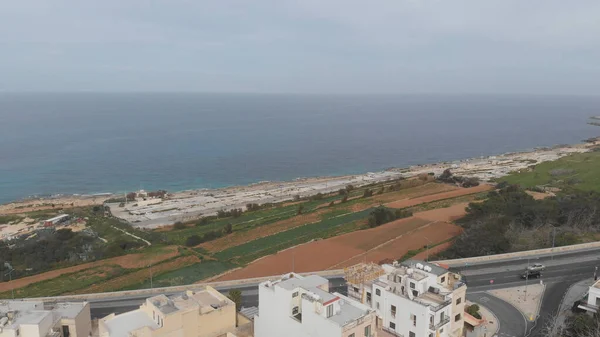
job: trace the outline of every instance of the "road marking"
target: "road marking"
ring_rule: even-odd
[[[484,296],[485,297],[482,297],[478,300],[483,304],[487,303],[490,299],[489,298]]]

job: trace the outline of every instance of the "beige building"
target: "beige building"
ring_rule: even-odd
[[[234,333],[236,328],[236,310],[235,303],[211,287],[206,287],[205,290],[197,292],[188,291],[182,294],[168,297],[164,295],[160,295],[149,298],[136,310],[118,315],[112,314],[99,321],[99,337],[127,337],[131,336],[142,337],[207,337],[228,336],[228,333]]]
[[[86,337],[91,336],[91,321],[90,308],[88,302],[72,303],[45,303],[41,301],[0,301],[0,337]]]

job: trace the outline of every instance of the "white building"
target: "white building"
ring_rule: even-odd
[[[303,277],[297,274],[291,273],[279,280],[263,282],[259,286],[259,312],[254,319],[255,337],[262,337],[366,337],[376,336],[375,327],[376,317],[374,311],[369,307],[338,293],[329,293],[329,281],[322,277],[314,275]]]
[[[461,337],[464,321],[463,315],[466,291],[466,285],[460,281],[460,276],[450,272],[446,269],[434,264],[422,261],[410,260],[399,264],[382,266],[385,271],[384,275],[372,282],[372,292],[366,294],[366,303],[370,304],[376,310],[378,317],[377,327],[394,335],[406,337]]]
[[[598,313],[600,306],[600,280],[594,282],[589,288],[587,296],[587,301],[584,297],[584,301],[581,302],[578,307],[581,309],[585,310],[592,314]]]
[[[91,321],[90,308],[88,302],[70,303],[45,303],[41,301],[0,301],[0,337],[86,337],[91,336]]]

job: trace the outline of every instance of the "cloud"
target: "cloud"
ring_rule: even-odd
[[[0,0],[0,90],[78,90],[83,86],[87,90],[164,90],[302,92],[495,92],[578,93],[598,94],[600,79],[600,2],[593,0],[570,2],[555,0],[452,0],[381,0],[372,2],[353,0],[265,0],[261,1],[119,0],[88,1],[68,0]]]

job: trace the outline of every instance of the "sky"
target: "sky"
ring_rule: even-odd
[[[574,94],[600,95],[600,0],[373,0],[270,0],[246,1],[214,0],[0,0],[0,91],[134,91],[252,92],[265,93],[459,93]]]

